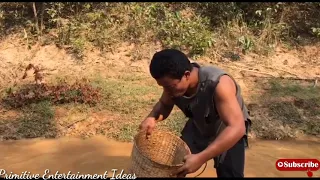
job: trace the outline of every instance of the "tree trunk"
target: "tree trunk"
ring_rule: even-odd
[[[38,40],[40,40],[40,32],[38,19],[36,6],[35,2],[32,2],[34,15],[35,20],[35,24],[38,36]]]

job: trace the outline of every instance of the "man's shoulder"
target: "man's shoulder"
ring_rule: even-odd
[[[203,71],[211,72],[216,71],[220,72],[224,72],[226,71],[221,68],[216,66],[210,65],[204,65],[200,67],[202,68],[201,69],[205,70]]]
[[[201,66],[200,71],[200,75],[204,78],[202,78],[203,80],[216,81],[223,75],[227,75],[228,73],[224,70],[218,67],[210,65],[204,65],[206,66]]]

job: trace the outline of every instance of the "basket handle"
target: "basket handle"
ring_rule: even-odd
[[[193,177],[194,178],[200,176],[205,170],[207,166],[207,162],[205,162],[205,165],[203,169],[200,173]],[[189,152],[191,155],[191,151],[187,145],[188,144],[185,144],[186,148]]]
[[[207,166],[207,162],[206,162],[204,167],[202,171],[198,174],[195,176],[191,178],[194,178],[200,176],[205,170]],[[187,149],[189,154],[191,154],[191,151],[187,144],[184,144],[185,148]]]
[[[200,176],[205,170],[207,166],[207,162],[206,162],[204,167],[200,173],[193,177],[194,178]]]

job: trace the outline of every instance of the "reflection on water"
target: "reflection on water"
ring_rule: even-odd
[[[43,174],[47,168],[51,172],[68,173],[70,170],[72,174],[103,174],[108,172],[109,176],[113,174],[111,169],[118,169],[118,175],[123,168],[125,174],[130,162],[130,156],[132,147],[132,143],[122,143],[107,139],[103,137],[98,136],[93,138],[85,140],[79,139],[69,139],[65,138],[61,139],[43,140],[36,139],[32,140],[25,140],[5,142],[0,142],[0,168],[3,169],[8,173],[12,172],[16,174],[20,174],[26,171],[32,174]],[[246,160],[245,177],[307,177],[306,172],[281,172],[276,169],[275,162],[281,158],[307,158],[320,159],[320,142],[312,141],[298,141],[292,142],[270,141],[262,141],[251,141],[250,148],[246,152]],[[212,161],[209,161],[206,170],[199,177],[214,177],[216,176]],[[320,177],[320,170],[312,173],[314,177]],[[199,173],[202,169],[197,172],[189,175],[191,177]]]

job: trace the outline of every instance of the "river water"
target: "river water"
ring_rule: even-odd
[[[126,170],[129,166],[132,147],[132,143],[125,143],[113,141],[100,136],[97,136],[86,140],[74,138],[48,139],[38,139],[10,141],[0,142],[0,169],[5,170],[7,174],[14,173],[19,175],[23,172],[28,171],[25,173],[43,175],[47,168],[52,174],[59,170],[59,173],[69,173],[67,172],[86,174],[104,174],[107,170],[109,178],[112,173],[112,169],[118,169],[117,174],[119,174],[122,169]],[[320,159],[320,140],[312,141],[307,140],[301,141],[274,141],[250,140],[250,147],[246,152],[246,158],[245,177],[307,177],[306,172],[282,172],[277,170],[275,164],[279,158],[305,158]],[[206,170],[198,177],[214,177],[216,176],[212,161],[209,161]],[[313,172],[313,177],[320,177],[320,171]],[[201,171],[203,167],[195,173],[188,175],[188,177],[193,177]]]

